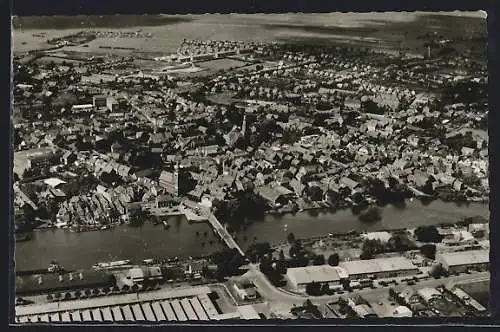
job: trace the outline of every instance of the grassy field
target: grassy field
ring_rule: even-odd
[[[489,292],[490,282],[489,280],[487,281],[478,282],[467,284],[463,284],[459,285],[459,287],[480,303],[482,305],[487,308],[488,308],[489,296]]]
[[[197,66],[208,69],[208,70],[212,71],[227,70],[231,68],[241,67],[246,65],[246,63],[242,61],[224,58],[225,59],[219,59],[197,63]]]

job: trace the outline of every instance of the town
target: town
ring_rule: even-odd
[[[182,39],[174,52],[148,52],[128,45],[129,40],[154,40],[154,31],[87,29],[53,38],[41,32],[29,37],[47,45],[42,49],[14,53],[13,64],[14,221],[16,236],[16,323],[110,321],[168,322],[244,319],[286,319],[487,316],[484,294],[489,286],[489,198],[488,169],[486,31],[469,36],[416,35],[414,49],[331,43]],[[325,217],[338,220],[326,232],[305,223]],[[146,234],[156,237],[156,250]]]

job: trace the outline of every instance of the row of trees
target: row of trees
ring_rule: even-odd
[[[392,236],[387,243],[384,243],[380,240],[376,239],[368,239],[363,242],[362,248],[362,252],[359,258],[363,260],[372,259],[378,254],[390,252],[405,252],[411,250],[417,249],[417,247],[413,241],[404,233],[399,233]]]

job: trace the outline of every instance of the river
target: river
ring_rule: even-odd
[[[134,262],[149,258],[203,256],[224,248],[215,236],[207,223],[189,224],[184,217],[174,217],[170,222],[170,229],[164,229],[162,225],[155,226],[149,222],[139,227],[120,226],[104,231],[74,233],[59,229],[34,232],[34,237],[29,241],[17,243],[15,252],[16,270],[46,268],[51,260],[56,260],[67,269],[88,268],[97,262],[124,259],[130,259]],[[268,215],[261,221],[254,222],[244,231],[237,236],[236,240],[244,250],[252,243],[264,241],[276,244],[285,241],[288,233],[293,232],[297,238],[321,236],[331,232],[372,231],[387,229],[406,228],[443,223],[452,223],[466,217],[481,216],[489,219],[489,210],[487,204],[472,203],[467,205],[434,201],[427,205],[415,200],[406,204],[406,208],[402,209],[391,205],[382,208],[382,220],[374,223],[363,223],[348,209],[335,212],[321,212],[316,217],[307,212],[278,216]]]

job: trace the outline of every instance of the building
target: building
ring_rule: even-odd
[[[200,321],[217,321],[231,319],[256,319],[255,313],[248,308],[243,308],[244,313],[239,310],[220,314],[217,310],[216,305],[209,296],[212,291],[208,286],[191,286],[172,289],[167,292],[163,290],[148,292],[147,299],[141,299],[135,296],[124,295],[111,297],[107,296],[93,298],[89,300],[77,301],[37,302],[31,305],[20,305],[15,308],[16,323],[32,323],[45,322],[49,323],[94,322],[114,322],[118,323],[129,322],[182,322],[199,320]]]
[[[413,316],[413,313],[408,307],[404,306],[398,306],[398,307],[394,309],[395,310],[391,312],[390,317],[399,318],[409,318]]]
[[[107,107],[109,111],[114,112],[119,112],[119,104],[117,100],[113,98],[107,98],[106,101],[106,107]]]
[[[88,113],[94,110],[94,105],[92,104],[81,104],[79,105],[74,105],[71,107],[71,111],[73,114]]]
[[[238,296],[241,300],[253,300],[257,298],[257,294],[256,290],[254,286],[251,282],[238,282],[233,284],[233,288]]]
[[[41,168],[51,166],[59,162],[59,154],[52,149],[47,148],[43,149],[31,150],[27,152],[25,157],[26,159],[26,168],[28,169]]]
[[[349,261],[340,263],[339,266],[343,268],[349,276],[349,280],[356,280],[370,278],[391,278],[416,274],[419,272],[418,268],[408,259],[404,257],[390,257],[388,258],[381,258],[366,260]]]
[[[441,298],[442,294],[436,289],[427,287],[428,288],[423,288],[418,290],[417,293],[423,300],[426,303],[431,303],[437,299]]]
[[[107,101],[105,96],[101,95],[95,95],[97,96],[93,96],[93,106],[97,108],[100,107],[106,107],[107,105]]]
[[[296,289],[303,291],[305,291],[305,287],[310,283],[315,282],[323,284],[327,284],[331,287],[335,287],[335,286],[340,284],[342,279],[347,279],[348,276],[342,268],[330,266],[331,265],[321,265],[317,266],[308,266],[304,267],[288,268],[286,274],[292,286]]]
[[[164,171],[160,174],[159,181],[159,185],[163,188],[169,193],[175,196],[179,196],[179,175],[177,171],[172,172]]]
[[[290,198],[293,194],[293,192],[284,187],[280,186],[272,187],[268,185],[258,188],[257,193],[263,198],[267,201],[269,205],[277,207],[277,206],[281,206],[287,204]]]
[[[163,275],[161,271],[160,267],[136,267],[129,270],[127,275],[127,279],[131,280],[134,284],[137,283],[142,283],[146,281],[158,281],[163,279]]]
[[[455,252],[437,254],[436,259],[439,263],[441,263],[444,269],[450,272],[464,272],[471,268],[487,269],[489,266],[489,250],[474,250]]]
[[[55,273],[40,275],[36,275],[16,276],[16,294],[25,296],[30,295],[44,294],[45,293],[84,289],[100,287],[111,287],[115,285],[115,281],[114,277],[103,272],[95,271],[82,271],[63,274],[55,274]]]
[[[382,243],[386,243],[391,239],[392,235],[392,234],[386,231],[382,231],[378,232],[371,232],[360,235],[366,240],[378,240],[382,242]]]

